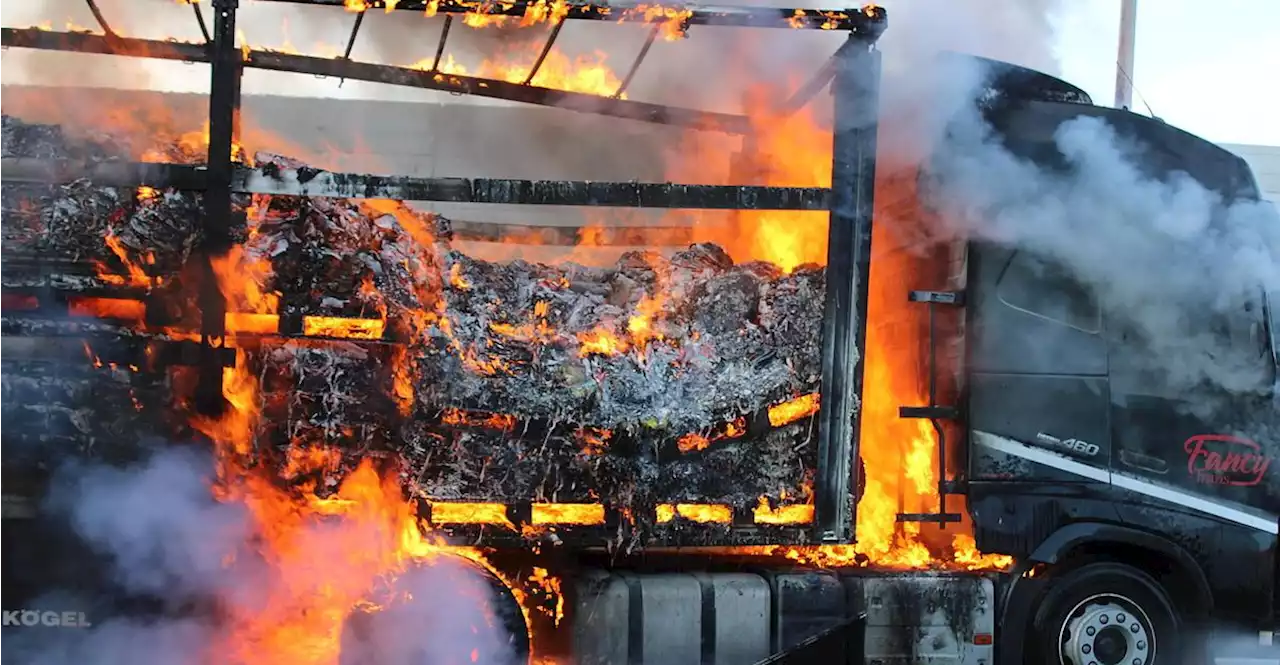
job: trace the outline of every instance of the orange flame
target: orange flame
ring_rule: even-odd
[[[660,504],[656,506],[656,522],[661,523],[671,522],[677,516],[692,521],[702,523],[728,523],[732,521],[732,510],[729,506],[710,504],[685,504]]]
[[[605,520],[604,506],[599,504],[542,504],[534,503],[532,507],[531,523],[536,524],[561,524],[594,525],[603,524]]]
[[[143,267],[131,259],[126,248],[116,235],[109,233],[104,238],[104,242],[113,255],[122,263],[127,272],[127,276],[123,276],[111,271],[106,265],[95,261],[95,267],[101,280],[109,284],[117,286],[129,286],[139,288],[150,288],[152,284],[152,279]],[[146,256],[147,262],[153,262],[154,258],[149,252]]]
[[[694,452],[706,449],[710,446],[710,441],[705,437],[696,433],[689,433],[680,438],[677,442],[678,449],[684,453]]]

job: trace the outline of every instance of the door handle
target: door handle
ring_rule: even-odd
[[[1129,450],[1121,450],[1119,456],[1122,463],[1128,466],[1134,467],[1151,472],[1161,474],[1167,473],[1168,469],[1168,464],[1163,459]]]

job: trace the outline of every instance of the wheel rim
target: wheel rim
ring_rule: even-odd
[[[1153,664],[1156,649],[1154,630],[1145,612],[1132,599],[1116,594],[1100,594],[1088,598],[1077,604],[1068,615],[1059,632],[1060,662],[1064,665],[1149,665]]]

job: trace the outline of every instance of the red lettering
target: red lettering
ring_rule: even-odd
[[[1207,434],[1192,436],[1184,442],[1184,450],[1188,456],[1188,474],[1199,483],[1234,486],[1251,486],[1259,484],[1269,468],[1272,458],[1263,454],[1260,444],[1250,440],[1226,435]]]

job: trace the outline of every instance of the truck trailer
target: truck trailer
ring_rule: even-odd
[[[211,24],[195,4],[204,44],[125,38],[100,19],[102,33],[3,28],[3,46],[208,63],[211,74],[206,137],[135,147],[5,115],[3,356],[6,610],[33,608],[47,588],[94,587],[99,565],[50,565],[80,548],[34,502],[54,489],[69,457],[127,466],[180,440],[215,444],[223,499],[265,474],[286,500],[330,509],[368,469],[397,482],[421,522],[484,565],[518,661],[594,663],[923,663],[1096,665],[1280,661],[1271,639],[1275,621],[1280,513],[1267,433],[1274,426],[1277,349],[1274,285],[1259,283],[1241,309],[1185,312],[1231,359],[1249,361],[1250,385],[1174,385],[1167,368],[1200,360],[1164,356],[1059,258],[980,235],[935,237],[901,298],[928,317],[919,377],[927,403],[900,405],[897,417],[926,423],[936,439],[937,506],[894,517],[912,529],[970,530],[977,553],[1004,556],[1000,565],[909,570],[847,558],[833,567],[816,552],[854,550],[858,508],[869,479],[859,449],[891,444],[864,439],[863,412],[874,224],[878,223],[877,139],[881,130],[879,39],[888,13],[875,5],[854,10],[415,1],[359,3],[344,57],[323,58],[263,50],[236,41],[236,0],[214,0]],[[819,73],[773,112],[791,114],[830,86],[833,114],[830,187],[416,177],[327,171],[282,154],[247,154],[238,141],[241,75],[254,68],[438,90],[745,137],[731,174],[749,178],[753,129],[750,117],[628,100],[624,91],[656,38],[710,27],[843,30],[849,36]],[[534,236],[553,245],[581,242],[583,231],[464,221],[419,211],[402,201],[733,211],[827,211],[826,262],[781,267],[731,258],[720,246],[673,227],[596,228],[608,245],[681,247],[672,253],[627,252],[610,268],[469,257],[459,245]],[[1229,206],[1258,204],[1258,186],[1243,159],[1157,119],[1099,105],[1070,83],[1014,65],[957,55],[985,73],[975,108],[1005,151],[1028,164],[1073,178],[1056,137],[1070,123],[1099,122],[1134,148],[1137,169],[1155,182],[1188,178]],[[649,39],[612,97],[533,85],[565,21],[616,21],[649,25]],[[550,38],[522,83],[453,73],[440,67],[454,16],[550,21]],[[439,13],[444,22],[433,65],[419,69],[358,62],[349,57],[367,10]],[[389,646],[394,602],[345,606],[340,650],[316,662],[409,662],[426,652]],[[235,613],[216,601],[163,612]],[[339,0],[280,0],[340,12]],[[915,174],[910,192],[949,186]],[[9,636],[30,629],[17,612]],[[135,597],[129,611],[157,611]]]

